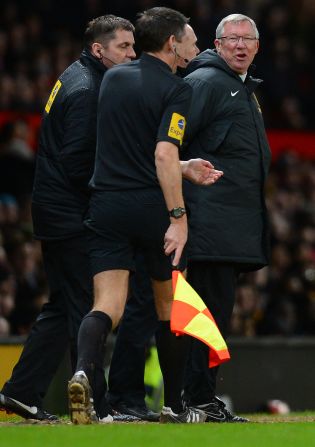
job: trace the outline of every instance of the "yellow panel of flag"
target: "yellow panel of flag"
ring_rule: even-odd
[[[173,287],[174,299],[172,307],[171,320],[171,330],[178,335],[187,334],[198,339],[208,345],[210,349],[209,356],[209,368],[214,367],[230,359],[230,355],[226,344],[218,328],[212,315],[201,298],[197,293],[187,282],[183,276],[179,271],[175,270],[173,273]]]

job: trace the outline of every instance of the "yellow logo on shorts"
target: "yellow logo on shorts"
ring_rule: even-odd
[[[176,139],[180,141],[181,145],[183,140],[186,124],[186,122],[185,117],[182,116],[177,113],[173,113],[171,121],[168,132],[168,136]]]
[[[48,114],[50,111],[51,107],[58,92],[62,84],[60,80],[57,80],[57,81],[51,92],[50,96],[45,107],[45,110]]]

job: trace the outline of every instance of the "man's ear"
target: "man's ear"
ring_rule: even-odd
[[[176,40],[174,35],[171,35],[166,42],[167,46],[167,47],[168,52],[170,52],[174,53],[176,49]]]
[[[215,39],[214,42],[216,49],[218,53],[219,55],[220,53],[221,48],[221,44],[222,44],[220,39]]]
[[[101,54],[102,46],[100,43],[94,42],[91,47],[91,52],[97,59],[101,59],[102,57],[102,52]]]

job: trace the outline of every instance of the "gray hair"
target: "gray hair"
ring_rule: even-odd
[[[222,37],[223,29],[226,23],[233,22],[233,23],[237,23],[245,21],[249,21],[252,26],[255,33],[255,37],[259,40],[259,33],[256,25],[254,21],[249,17],[245,15],[241,14],[230,14],[221,20],[221,21],[217,27],[216,32],[216,38],[218,39]]]

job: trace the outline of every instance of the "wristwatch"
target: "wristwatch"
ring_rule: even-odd
[[[169,216],[174,218],[177,219],[181,218],[182,216],[186,214],[186,209],[182,207],[176,207],[169,211]]]

